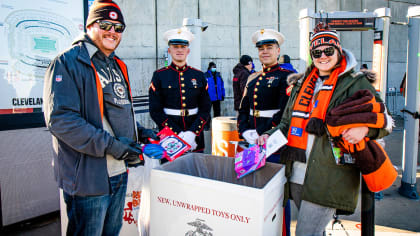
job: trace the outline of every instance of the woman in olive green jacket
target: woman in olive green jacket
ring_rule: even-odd
[[[281,161],[286,164],[286,175],[288,182],[285,187],[285,199],[293,199],[299,209],[298,221],[296,229],[296,235],[322,235],[327,225],[337,209],[349,213],[353,213],[356,207],[360,186],[360,170],[352,164],[338,165],[335,160],[325,125],[325,115],[332,109],[359,90],[367,89],[376,94],[375,88],[370,83],[374,81],[374,74],[368,71],[362,72],[354,72],[357,63],[351,52],[342,49],[336,32],[317,26],[315,33],[312,37],[310,49],[313,62],[304,74],[296,74],[289,76],[288,83],[293,87],[280,124],[260,137],[259,144],[263,144],[269,136],[279,128],[288,138],[288,147],[281,150]],[[374,129],[363,126],[346,130],[342,134],[342,138],[355,145],[366,136],[372,139],[380,138],[388,134],[392,129],[391,125],[385,129]],[[389,120],[388,124],[392,124],[392,118],[387,115]],[[382,101],[377,95],[376,100]]]

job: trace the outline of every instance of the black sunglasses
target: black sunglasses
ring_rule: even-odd
[[[107,21],[97,21],[98,24],[100,29],[107,31],[110,31],[113,26],[116,33],[121,33],[124,31],[125,27],[126,26],[120,23],[114,23]]]
[[[313,57],[316,58],[320,58],[322,55],[323,52],[326,56],[330,56],[334,55],[334,47],[328,47],[323,50],[315,49],[311,51]]]

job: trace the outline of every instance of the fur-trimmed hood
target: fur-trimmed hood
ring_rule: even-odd
[[[340,74],[339,77],[342,75],[354,70],[357,66],[357,62],[353,54],[348,50],[343,48],[344,53],[346,57],[347,63],[347,65],[345,71]],[[290,74],[287,79],[287,83],[290,85],[294,85],[297,83],[302,83],[302,82],[305,77],[305,75],[309,74],[311,69],[312,69],[312,65],[308,67],[307,68],[305,73],[298,73]],[[374,83],[376,80],[376,73],[370,70],[359,71],[353,74],[358,75],[359,73],[363,73],[368,80],[369,82]]]

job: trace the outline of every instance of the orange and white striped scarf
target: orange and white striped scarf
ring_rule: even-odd
[[[308,133],[321,136],[325,133],[325,118],[328,106],[337,83],[338,75],[345,70],[347,63],[344,55],[341,60],[340,65],[333,70],[328,79],[324,81],[323,85],[318,94],[317,99],[313,102],[314,91],[316,82],[319,76],[318,68],[314,67],[305,80],[295,101],[292,112],[292,116],[290,126],[288,133],[288,145],[282,150],[281,157],[281,162],[285,162],[287,160],[306,162],[306,156],[305,151],[307,144]]]

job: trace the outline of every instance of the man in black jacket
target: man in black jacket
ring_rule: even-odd
[[[251,73],[252,68],[253,66],[253,62],[251,57],[247,55],[243,55],[242,57],[241,55],[240,61],[233,69],[234,76],[232,86],[233,86],[234,100],[234,111],[238,111],[243,94],[246,84],[248,78]]]

